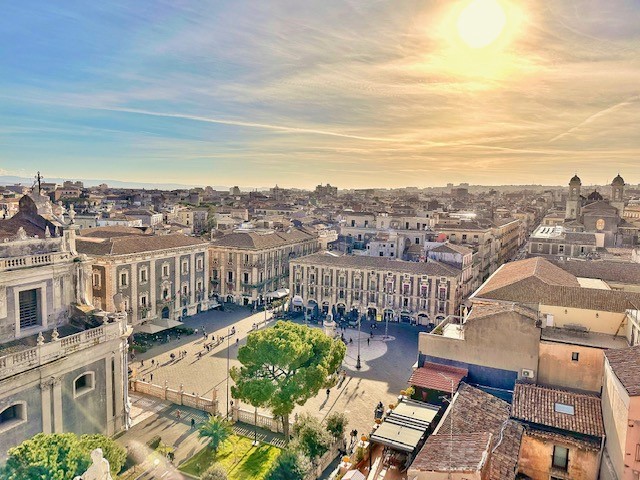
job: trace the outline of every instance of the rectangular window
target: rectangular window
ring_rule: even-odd
[[[383,256],[383,252],[381,252],[383,251],[379,252],[379,256],[382,257]]]
[[[244,275],[244,282],[245,284],[249,283],[249,274],[247,273],[242,274]]]
[[[126,272],[122,272],[120,275],[120,286],[127,286],[128,282],[128,275]]]
[[[34,326],[40,323],[40,312],[38,299],[39,295],[38,289],[28,290],[19,292],[19,303],[20,329]]]
[[[169,275],[169,266],[167,265],[163,265],[162,269],[162,273],[163,277],[168,277]]]
[[[554,446],[553,452],[552,465],[555,469],[556,468],[567,471],[568,466],[568,454],[569,452],[567,448],[559,446]]]
[[[146,307],[147,305],[147,298],[146,296],[142,296],[141,299],[141,306]]]
[[[572,361],[573,361],[577,362],[579,359],[579,352],[572,352]]]
[[[188,263],[187,261],[183,261],[182,264],[182,272],[183,274],[187,274],[188,272]]]
[[[147,271],[146,269],[142,269],[140,272],[140,282],[143,283],[147,282]]]
[[[229,271],[231,272],[228,272],[228,282],[233,282],[233,272]]]
[[[640,444],[638,444],[636,445],[635,460],[636,462],[640,462]]]
[[[93,273],[92,280],[93,278],[93,286],[96,288],[100,288],[101,284],[101,280],[100,275],[99,273]]]
[[[200,256],[197,260],[197,268],[198,270],[202,270],[203,268],[203,260]]]

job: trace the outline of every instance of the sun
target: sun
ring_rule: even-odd
[[[465,44],[472,48],[477,49],[485,48],[494,42],[501,35],[506,23],[506,15],[504,10],[497,0],[472,0],[460,14],[457,20],[457,24],[458,34]]]

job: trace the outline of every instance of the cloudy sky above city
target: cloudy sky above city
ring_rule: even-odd
[[[564,184],[577,171],[585,183],[606,183],[620,172],[628,182],[640,183],[640,3],[636,0],[555,0],[551,1],[473,0],[485,10],[469,11],[471,1],[364,0],[283,1],[269,0],[52,2],[28,0],[4,4],[0,24],[0,174],[32,176],[38,169],[47,177],[107,179],[193,184],[309,187],[323,181],[343,187],[431,186],[451,182]]]

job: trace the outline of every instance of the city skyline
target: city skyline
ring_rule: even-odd
[[[524,4],[499,0],[495,33],[486,47],[461,26],[467,2],[331,2],[322,4],[225,2],[192,5],[116,2],[77,5],[69,10],[43,2],[9,5],[0,23],[0,39],[6,47],[0,54],[5,70],[2,80],[0,175],[32,176],[38,169],[72,179],[93,178],[193,185],[285,186],[305,188],[328,182],[341,188],[431,186],[462,182],[484,185],[509,184],[561,184],[577,171],[584,184],[608,184],[618,171],[631,184],[638,183],[640,85],[640,5],[631,1],[528,2]],[[493,0],[475,0],[486,6]]]

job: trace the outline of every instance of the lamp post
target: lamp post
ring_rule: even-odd
[[[256,447],[260,444],[259,443],[257,439],[257,406],[254,406],[254,440],[252,444],[255,448]]]
[[[356,310],[358,317],[358,351],[357,356],[356,369],[361,369],[361,365],[360,346],[361,320],[360,313],[359,309]]]
[[[438,372],[439,375],[447,380],[451,383],[451,399],[444,399],[450,404],[450,436],[449,459],[449,467],[448,478],[451,479],[452,475],[452,467],[453,445],[454,426],[453,409],[454,383],[453,379],[449,377],[444,375],[440,372]]]
[[[228,345],[227,352],[227,367],[226,390],[226,397],[227,403],[226,416],[227,420],[229,416],[229,404],[230,406],[229,399],[230,401],[229,394],[229,387],[230,365],[230,346],[231,328],[228,328],[227,341]]]

